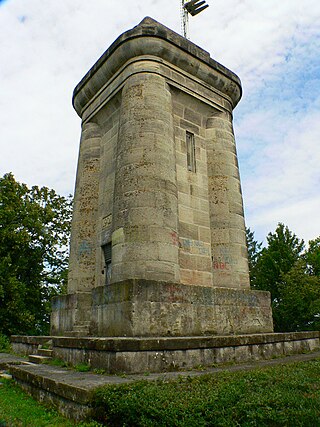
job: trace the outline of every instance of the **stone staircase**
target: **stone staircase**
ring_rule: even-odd
[[[80,321],[82,322],[77,322],[73,327],[73,331],[67,334],[75,337],[88,336],[89,334],[90,321]]]
[[[48,361],[52,359],[53,350],[52,349],[52,343],[48,343],[44,345],[39,345],[36,354],[30,354],[28,357],[29,362],[36,364],[40,364]]]

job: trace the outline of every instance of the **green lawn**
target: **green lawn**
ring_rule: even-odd
[[[293,427],[297,426],[314,427],[320,427],[320,360],[287,365],[269,368],[263,368],[245,372],[228,372],[198,377],[181,378],[177,381],[151,383],[146,381],[128,385],[104,388],[97,393],[95,400],[97,411],[108,426],[181,426],[185,427],[216,426],[226,427],[239,426],[284,426]]]
[[[258,369],[242,372],[225,372],[197,377],[181,377],[177,380],[151,382],[147,380],[125,385],[105,387],[97,391],[93,403],[95,407],[95,418],[107,426],[153,426],[173,427],[180,426],[186,427],[219,426],[229,427],[238,426],[255,426],[320,427],[320,359],[318,360]],[[37,427],[46,426],[59,427],[76,425],[57,414],[55,411],[49,411],[24,394],[12,381],[1,380],[0,393],[0,426],[24,426]],[[88,424],[77,424],[84,426],[98,426],[93,422]]]
[[[99,425],[97,423],[79,424],[74,423],[60,416],[56,411],[47,409],[25,394],[13,381],[0,379],[0,427],[50,427],[69,427],[77,425],[92,427]]]

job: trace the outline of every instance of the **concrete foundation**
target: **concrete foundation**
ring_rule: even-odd
[[[91,311],[89,329],[89,336],[110,337],[187,336],[260,333],[272,331],[272,321],[269,292],[194,286],[147,280],[134,279],[96,288],[92,291],[91,306],[85,308]],[[51,321],[53,335],[69,335],[73,332],[81,336],[81,332],[76,327],[76,316],[81,314],[81,300],[88,301],[87,294],[80,294],[62,296],[54,300]]]
[[[238,363],[249,361],[267,359],[298,353],[313,351],[320,348],[319,332],[297,332],[295,333],[257,334],[233,336],[181,337],[128,338],[62,337],[51,337],[54,357],[62,359],[74,365],[82,363],[86,363],[93,368],[103,368],[109,373],[135,373],[175,371],[192,368],[199,366],[209,367],[217,364],[233,362]],[[41,337],[17,337],[12,337],[12,343],[14,351],[21,354],[28,355],[34,351],[34,347]]]

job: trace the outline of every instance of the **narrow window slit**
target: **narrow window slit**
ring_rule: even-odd
[[[196,172],[196,168],[195,149],[195,141],[194,134],[190,132],[186,131],[186,137],[187,157],[187,167],[188,171],[195,172]]]
[[[111,273],[112,253],[112,243],[110,242],[102,246],[103,254],[104,254],[105,266],[105,276],[106,284],[109,284],[111,279]]]

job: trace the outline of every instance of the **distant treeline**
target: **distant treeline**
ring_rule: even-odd
[[[262,248],[262,243],[257,242],[254,238],[254,232],[247,228],[247,238],[251,288],[270,291],[271,297],[275,331],[289,331],[320,330],[320,237],[309,242],[308,249],[305,248],[304,241],[299,238],[283,224],[279,223],[274,233],[269,233],[267,237],[267,246]]]
[[[49,333],[49,321],[51,308],[50,301],[53,296],[66,290],[68,259],[68,251],[72,210],[72,198],[60,196],[52,189],[34,186],[30,188],[16,181],[13,174],[9,173],[0,178],[0,334],[8,336],[12,334],[25,334],[36,335]],[[261,243],[254,240],[254,232],[247,228],[247,237],[251,286],[255,289],[266,290],[271,292],[275,331],[320,330],[320,237],[310,242],[307,250],[303,241],[280,222],[274,232],[267,235],[267,246],[263,248]]]

